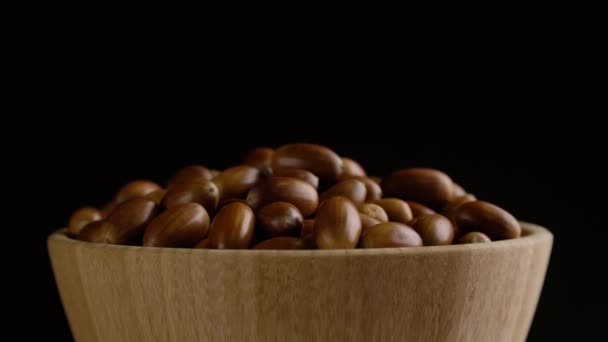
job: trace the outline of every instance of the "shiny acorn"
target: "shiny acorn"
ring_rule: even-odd
[[[145,180],[138,180],[125,184],[119,191],[116,196],[115,200],[116,204],[120,204],[130,199],[137,197],[142,197],[157,190],[161,189],[160,185],[151,181]]]
[[[217,249],[248,249],[252,241],[255,224],[255,215],[252,209],[248,206],[239,202],[233,202],[222,207],[215,216],[210,226],[208,238],[208,248]]]
[[[452,224],[448,218],[438,214],[429,214],[417,218],[413,221],[412,226],[420,236],[425,246],[435,246],[452,244],[455,232]]]
[[[316,189],[319,185],[319,178],[309,171],[302,169],[279,169],[274,171],[273,176],[278,177],[288,177],[300,179],[305,181],[312,185]]]
[[[362,166],[356,161],[350,158],[344,158],[343,156],[342,160],[343,166],[343,172],[341,176],[344,180],[345,177],[358,176],[363,176],[363,177],[367,176],[366,172]]]
[[[260,179],[260,170],[254,167],[247,165],[240,165],[225,170],[213,179],[213,181],[217,186],[220,192],[220,199],[235,198],[244,198],[248,192]]]
[[[328,180],[336,180],[343,173],[343,161],[335,152],[321,145],[309,144],[290,144],[282,146],[275,150],[272,159],[271,168],[275,170],[286,168],[295,168],[308,170],[320,178]]]
[[[413,217],[413,219],[415,219],[422,216],[431,214],[435,214],[437,213],[433,210],[417,202],[413,201],[404,201],[407,203],[411,210]]]
[[[444,173],[438,170],[427,168],[409,168],[392,173],[389,177],[385,178],[382,183],[382,188],[386,197],[394,197],[406,200],[412,200],[428,206],[432,208],[440,208],[452,200],[453,187],[453,183],[450,177]]]
[[[68,235],[74,237],[78,236],[79,232],[89,223],[94,221],[98,221],[102,219],[102,215],[99,209],[92,207],[86,206],[78,209],[72,214],[69,220],[68,227]]]
[[[365,204],[360,205],[358,209],[361,214],[364,214],[377,220],[383,222],[387,222],[389,221],[388,216],[384,210],[380,205],[373,203],[363,203]]]
[[[90,222],[81,229],[76,237],[79,240],[89,242],[100,243],[113,244],[117,244],[118,242],[117,236],[118,230],[113,224],[104,220]]]
[[[167,192],[165,189],[158,189],[143,196],[144,198],[152,200],[158,205],[160,205],[164,197]]]
[[[314,230],[316,246],[321,249],[351,249],[356,247],[362,230],[360,216],[354,203],[346,197],[336,196],[338,197],[332,197],[324,201],[319,208],[315,219]]]
[[[376,225],[380,223],[382,223],[383,222],[379,220],[368,215],[360,213],[360,218],[362,226],[362,232],[371,227]]]
[[[453,199],[466,195],[467,193],[459,184],[455,183],[453,183],[452,199]]]
[[[190,183],[195,182],[201,180],[211,180],[213,177],[213,172],[207,168],[203,166],[197,165],[190,165],[179,170],[168,182],[169,186],[175,184],[186,183]]]
[[[250,190],[247,196],[247,202],[256,212],[269,203],[282,201],[293,204],[301,213],[303,217],[307,217],[316,211],[319,201],[317,191],[313,186],[303,180],[287,177],[273,177],[259,183]]]
[[[168,209],[178,205],[191,202],[200,204],[209,212],[213,213],[216,209],[218,205],[220,197],[220,193],[216,184],[209,180],[201,180],[194,183],[182,183],[171,186],[165,195],[162,201],[163,206]]]
[[[377,248],[400,247],[417,247],[423,245],[422,239],[416,231],[410,227],[404,224],[396,222],[383,222],[367,229],[362,234],[360,243],[362,248]]]
[[[145,231],[143,239],[143,246],[164,247],[182,247],[187,248],[192,247],[199,241],[207,236],[209,225],[209,217],[207,211],[199,203],[186,203],[173,206],[153,219],[148,226]]]
[[[521,236],[521,227],[518,221],[509,213],[503,209],[493,204],[482,201],[475,201],[462,204],[455,209],[452,218],[454,224],[463,232],[478,231],[484,233],[492,240],[513,239]]]
[[[465,203],[476,201],[476,199],[474,195],[469,194],[465,194],[465,195],[455,198],[441,209],[441,214],[452,220],[452,218],[456,208]]]
[[[343,176],[340,180],[356,180],[360,181],[365,185],[366,191],[366,195],[365,202],[372,202],[376,200],[381,199],[383,194],[382,190],[379,184],[372,180],[371,178],[363,176]]]
[[[114,244],[126,244],[133,243],[135,238],[141,238],[149,222],[157,213],[158,205],[152,200],[141,197],[136,197],[119,204],[105,220],[115,226],[115,231],[112,235]]]
[[[215,179],[221,172],[220,170],[214,169],[210,169],[211,177],[212,175],[211,180]]]
[[[485,234],[481,232],[473,231],[474,232],[469,232],[460,237],[456,242],[458,244],[483,243],[487,243],[491,242],[491,239]]]
[[[259,147],[252,150],[247,154],[243,163],[246,165],[252,166],[261,170],[270,170],[271,166],[272,157],[274,153],[273,149],[266,147]]]
[[[361,204],[366,200],[367,191],[364,183],[358,180],[353,179],[349,179],[340,182],[334,185],[327,190],[319,196],[319,201],[322,202],[327,199],[333,197],[338,196],[342,196],[347,198],[357,205]]]
[[[303,219],[302,215],[298,209],[293,205],[287,202],[274,202],[265,206],[259,211],[257,215],[259,226],[261,228],[271,237],[295,235],[302,227]]]
[[[410,222],[413,218],[412,212],[408,204],[404,201],[400,199],[394,198],[383,198],[373,202],[383,208],[386,213],[388,217],[389,221],[402,223],[406,224]]]

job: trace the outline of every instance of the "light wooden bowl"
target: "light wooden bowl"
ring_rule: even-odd
[[[88,243],[72,240],[61,231],[51,235],[48,240],[50,257],[63,304],[76,341],[415,341],[525,341],[535,312],[549,260],[553,237],[545,228],[523,222],[524,238],[481,244],[385,249],[290,251],[247,250],[205,250],[133,247]]]

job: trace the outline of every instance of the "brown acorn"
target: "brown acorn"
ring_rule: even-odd
[[[275,170],[286,168],[295,168],[308,170],[320,178],[328,180],[336,180],[343,173],[343,161],[335,152],[323,146],[312,144],[288,144],[276,149],[272,159],[272,169]]]
[[[283,201],[293,204],[301,213],[303,217],[307,217],[316,211],[318,203],[318,197],[316,189],[308,183],[299,179],[287,177],[272,177],[253,187],[249,192],[247,196],[247,203],[256,211],[260,210],[264,206],[273,202]]]
[[[360,216],[354,203],[347,198],[339,196],[337,197],[332,197],[324,201],[318,210],[315,221],[314,230],[316,245],[321,249],[348,249],[355,248],[359,240],[362,228]]]
[[[199,241],[207,236],[209,225],[209,217],[204,207],[197,203],[185,203],[171,207],[152,220],[146,229],[143,239],[143,246],[164,247],[192,247]]]
[[[386,197],[394,197],[406,200],[412,200],[428,206],[432,208],[440,208],[452,200],[453,187],[453,183],[450,177],[441,171],[427,168],[409,168],[392,173],[389,177],[385,178],[382,183],[382,188]]]
[[[255,222],[255,214],[249,206],[239,202],[233,202],[222,207],[215,216],[210,226],[208,248],[219,249],[245,249],[249,248],[253,238]]]

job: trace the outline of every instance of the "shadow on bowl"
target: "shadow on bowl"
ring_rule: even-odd
[[[48,237],[48,246],[55,277],[72,332],[77,341],[416,341],[525,341],[536,309],[551,252],[553,236],[546,228],[522,222],[523,232],[522,238],[488,243],[429,247],[342,250],[217,250],[138,247],[88,243],[68,238],[62,229]]]

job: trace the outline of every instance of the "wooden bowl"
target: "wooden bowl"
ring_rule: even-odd
[[[70,239],[61,230],[48,238],[49,253],[62,301],[76,341],[412,341],[525,341],[535,312],[549,260],[553,237],[547,229],[523,222],[524,237],[517,239],[482,244],[383,249],[290,251],[248,250],[206,250],[136,247],[88,243]]]

